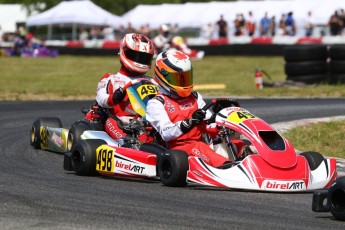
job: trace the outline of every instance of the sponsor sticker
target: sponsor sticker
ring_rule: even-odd
[[[102,145],[96,149],[96,170],[100,172],[113,172],[114,170],[114,155],[115,149],[112,148],[108,146]]]
[[[263,188],[268,190],[287,191],[301,191],[306,189],[306,186],[304,181],[283,181],[269,180],[265,180],[262,186],[263,186]]]
[[[253,119],[259,119],[256,116],[247,111],[248,110],[242,109],[237,108],[233,110],[232,110],[229,112],[227,120],[231,121],[232,123],[239,124],[246,120]]]

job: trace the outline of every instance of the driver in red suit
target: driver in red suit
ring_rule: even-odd
[[[203,121],[205,117],[211,116],[211,112],[207,111],[208,115],[201,108],[205,107],[205,102],[200,94],[193,90],[193,75],[191,61],[187,55],[177,50],[169,50],[158,54],[154,67],[155,79],[159,86],[159,93],[148,102],[147,109],[146,118],[150,123],[159,133],[169,149],[183,150],[190,156],[196,156],[201,158],[207,163],[213,166],[221,166],[226,162],[230,159],[216,153],[208,144],[202,142],[202,134],[206,129],[206,125]]]
[[[111,73],[104,74],[99,82],[97,88],[97,93],[96,98],[97,104],[103,108],[107,108],[109,112],[114,115],[122,121],[127,122],[135,116],[136,114],[131,105],[125,90],[122,89],[126,84],[136,79],[146,79],[152,83],[156,84],[152,78],[146,75],[151,66],[151,64],[154,52],[152,41],[147,37],[140,34],[131,33],[125,35],[121,42],[120,46],[119,57],[121,65],[119,72],[115,74]],[[115,140],[119,139],[125,136],[125,134],[121,128],[119,128],[118,123],[114,118],[110,117],[105,122],[104,127],[106,132]]]

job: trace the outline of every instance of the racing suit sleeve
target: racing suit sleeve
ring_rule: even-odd
[[[206,104],[202,97],[200,93],[197,92],[198,96],[197,98],[198,108],[201,109],[206,105]],[[212,112],[208,109],[206,112],[206,114],[205,119],[209,119],[212,115]]]
[[[159,101],[154,98],[150,100],[149,101],[147,105],[147,111],[146,118],[150,123],[159,133],[164,141],[170,141],[175,139],[183,134],[183,133],[180,128],[180,125],[181,121],[180,121],[176,123],[171,122],[170,118],[168,116],[163,104]]]
[[[112,95],[110,95],[109,91],[109,87],[113,87],[110,80],[110,74],[105,74],[99,82],[97,88],[96,100],[99,106],[103,107],[104,108],[111,108],[112,106],[110,100],[112,99]],[[112,89],[111,93],[113,93],[113,90],[115,89]]]

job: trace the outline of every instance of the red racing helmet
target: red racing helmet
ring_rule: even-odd
[[[149,38],[141,34],[131,33],[125,35],[121,42],[119,55],[121,64],[127,69],[132,72],[139,74],[145,74],[150,68],[154,53],[153,43]]]

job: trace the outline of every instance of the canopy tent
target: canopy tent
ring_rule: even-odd
[[[123,26],[124,22],[121,17],[112,14],[108,12],[100,7],[96,5],[90,0],[76,0],[74,1],[64,1],[60,3],[54,7],[42,13],[28,18],[26,22],[27,27],[47,25],[50,31],[48,29],[48,38],[51,37],[51,29],[52,25],[61,25],[72,26],[73,30],[72,33],[73,33],[72,37],[75,38],[76,36],[76,27],[81,25],[84,26],[109,26],[115,28],[119,28]]]
[[[315,24],[320,25],[326,25],[330,17],[336,10],[345,9],[345,0],[286,0],[282,1],[272,0],[264,0],[262,1],[247,1],[225,2],[220,2],[214,1],[212,2],[200,3],[168,4],[154,5],[139,5],[126,13],[122,17],[126,23],[130,23],[136,29],[145,24],[149,24],[152,29],[158,29],[161,24],[168,23],[172,25],[178,24],[180,28],[200,28],[209,23],[214,23],[219,20],[221,14],[229,25],[231,31],[233,31],[233,22],[237,14],[241,13],[247,18],[248,12],[252,10],[257,24],[267,11],[269,17],[275,16],[277,23],[282,15],[292,11],[296,20],[296,24],[301,27],[296,31],[302,31],[303,23],[307,16],[308,11],[312,12]]]
[[[16,24],[19,23],[25,23],[28,13],[24,6],[20,4],[0,4],[0,26],[3,32],[15,32],[17,28],[16,29]]]

